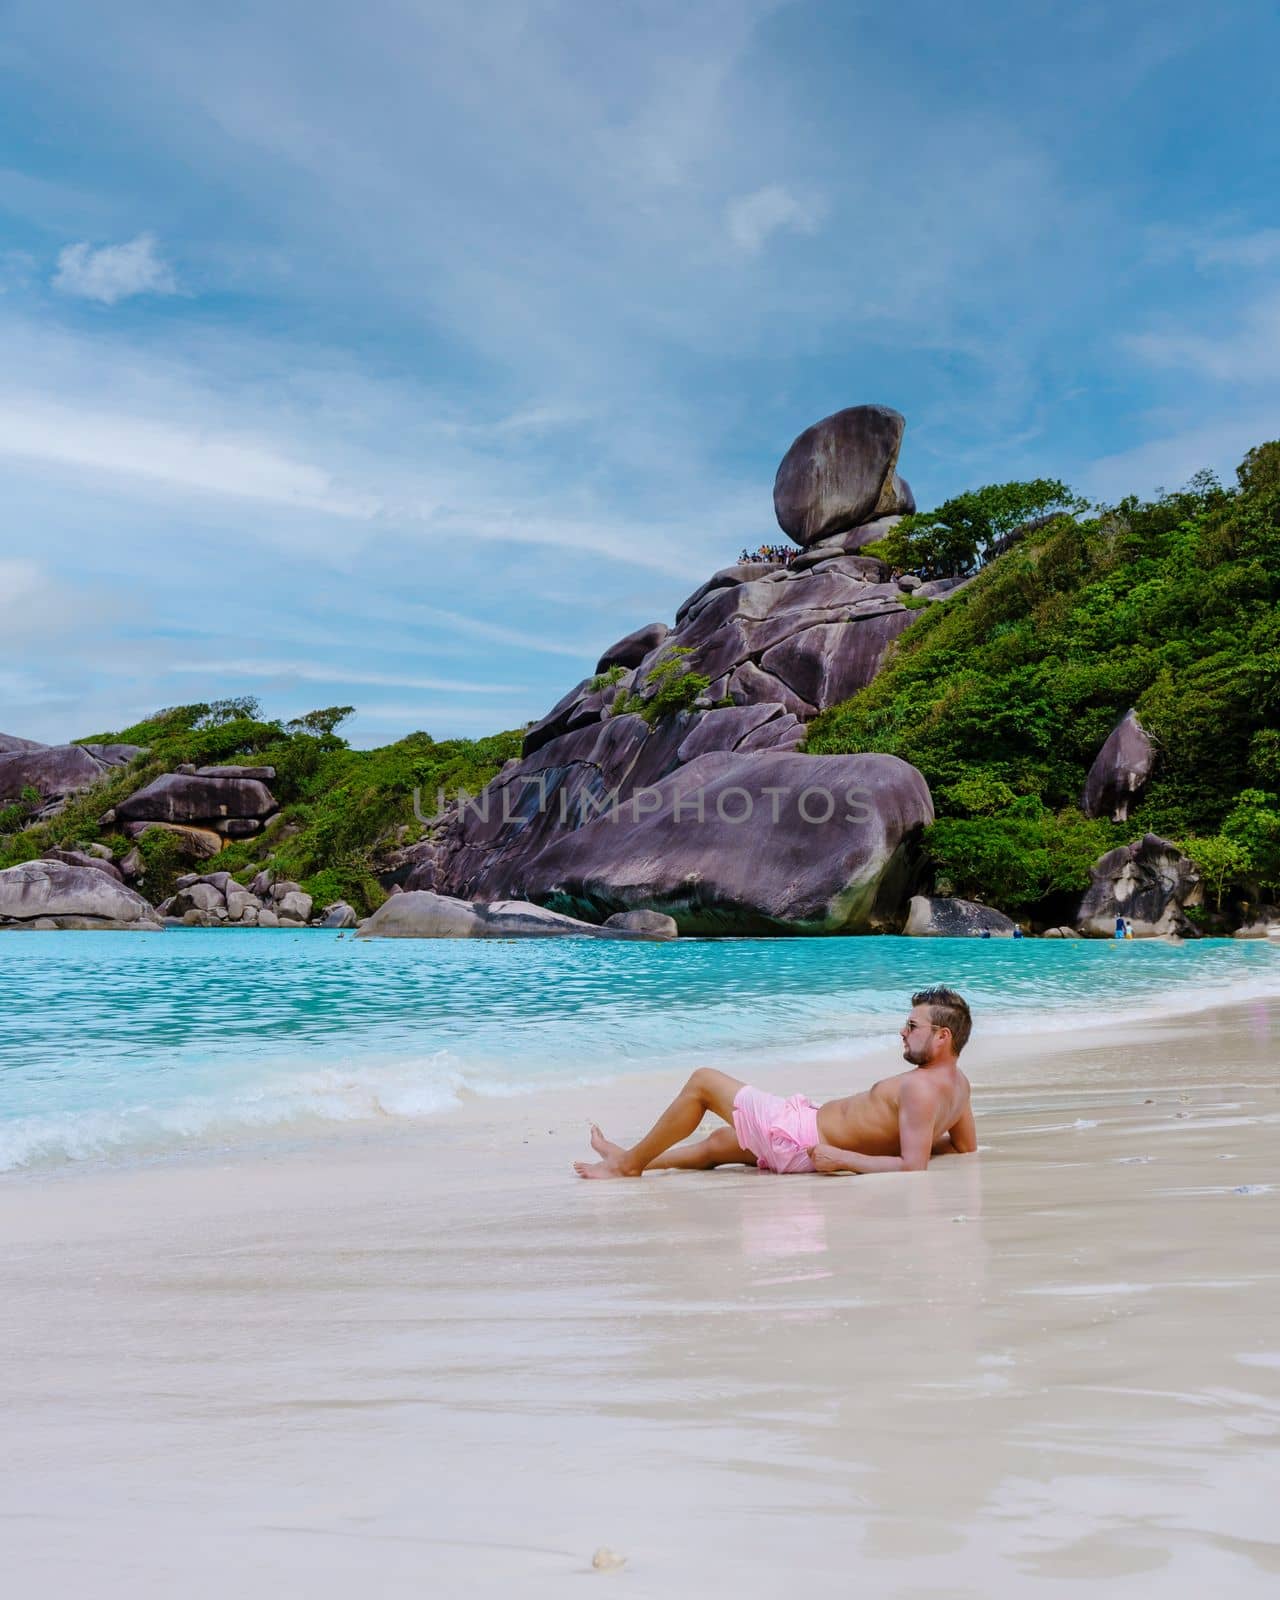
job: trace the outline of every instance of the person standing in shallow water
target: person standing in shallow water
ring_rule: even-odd
[[[600,1160],[575,1162],[575,1171],[585,1179],[635,1178],[652,1169],[705,1169],[739,1163],[778,1173],[865,1174],[926,1169],[932,1156],[973,1153],[978,1149],[968,1080],[958,1067],[958,1057],[970,1037],[972,1022],[967,1002],[953,990],[936,986],[913,995],[911,1011],[899,1034],[910,1069],[875,1083],[870,1090],[819,1105],[799,1094],[784,1100],[712,1068],[698,1068],[646,1136],[630,1149],[614,1144],[592,1123],[590,1142]],[[694,1133],[709,1110],[730,1126],[682,1149],[671,1148]]]

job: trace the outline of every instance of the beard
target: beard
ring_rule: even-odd
[[[909,1046],[904,1046],[903,1051],[903,1058],[912,1065],[917,1067],[922,1065],[928,1060],[928,1052],[912,1050]]]

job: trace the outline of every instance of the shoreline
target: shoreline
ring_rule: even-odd
[[[896,1060],[896,1034],[887,1027],[884,1034],[857,1034],[846,1044],[810,1041],[789,1052],[757,1049],[691,1050],[652,1067],[565,1080],[542,1077],[483,1090],[466,1085],[453,1090],[454,1099],[422,1113],[382,1110],[348,1116],[304,1115],[258,1123],[242,1121],[220,1139],[197,1134],[141,1148],[123,1141],[114,1148],[80,1156],[49,1156],[0,1169],[0,1192],[8,1185],[217,1162],[291,1156],[361,1143],[452,1137],[453,1131],[490,1123],[499,1128],[542,1119],[542,1110],[582,1103],[625,1106],[656,1097],[695,1065],[713,1065],[749,1081],[786,1084],[785,1093],[808,1092],[816,1085],[829,1097],[869,1085]],[[1152,1026],[1189,1024],[1193,1019],[1219,1013],[1233,1027],[1280,989],[1279,960],[1274,991],[1267,979],[1253,979],[1253,993],[1220,995],[1211,988],[1169,991],[1147,1004],[1118,1003],[1116,1020],[1084,1023],[1084,1007],[1064,1007],[1048,1013],[1053,1030],[1035,1042],[1037,1062],[1055,1061],[1086,1049],[1099,1049],[1142,1038]],[[1006,1014],[979,1030],[969,1052],[969,1062],[989,1061],[999,1084],[1014,1067],[1026,1023]],[[989,1088],[980,1067],[969,1074],[977,1097]]]
[[[783,1578],[850,1583],[877,1594],[1014,1592],[1056,1600],[1090,1579],[1118,1594],[1150,1581],[1177,1600],[1213,1585],[1245,1600],[1269,1596],[1280,1568],[1267,1490],[1280,1463],[1280,1307],[1278,998],[1126,1028],[1076,1028],[1036,1047],[1033,1083],[1023,1047],[971,1045],[980,1155],[936,1161],[926,1175],[782,1178],[738,1168],[587,1185],[572,1177],[590,1116],[621,1136],[650,1119],[675,1086],[665,1074],[523,1100],[475,1102],[429,1124],[282,1150],[215,1152],[147,1167],[21,1175],[0,1186],[0,1240],[7,1280],[1,1385],[11,1432],[3,1482],[12,1582],[73,1597],[278,1595],[281,1573],[311,1596],[562,1595],[601,1545],[623,1554],[628,1593],[692,1599],[727,1584],[746,1596],[773,1594]],[[859,1087],[835,1066],[779,1063],[767,1086],[823,1093]],[[868,1080],[897,1062],[869,1060]]]

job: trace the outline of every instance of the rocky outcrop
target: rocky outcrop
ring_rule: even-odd
[[[249,887],[242,886],[225,870],[200,875],[188,874],[177,879],[176,894],[157,908],[162,916],[189,926],[302,927],[312,922],[313,899],[295,882],[260,873]],[[324,925],[342,927],[355,925],[354,911],[343,902],[337,902],[351,918]]]
[[[17,752],[26,752],[47,748],[38,741],[29,740],[18,736],[0,733],[0,755]]]
[[[468,901],[521,897],[594,921],[641,909],[672,916],[684,931],[847,931],[902,924],[916,832],[933,814],[924,780],[903,763],[872,756],[877,815],[860,830],[837,820],[823,834],[796,814],[828,780],[818,762],[797,756],[808,720],[870,684],[896,641],[922,612],[907,605],[908,593],[939,600],[960,586],[960,580],[902,583],[862,547],[883,537],[914,503],[895,469],[904,420],[889,408],[870,406],[839,413],[801,434],[779,469],[777,501],[783,526],[809,548],[789,564],[768,549],[715,573],[677,608],[672,628],[650,623],[605,650],[596,668],[525,732],[520,760],[509,762],[480,795],[444,809],[431,834],[388,860],[383,884]],[[758,800],[775,789],[780,816],[745,831],[727,822],[691,831],[649,813],[653,804],[743,791]]]
[[[779,525],[796,543],[806,547],[877,518],[914,509],[914,498],[895,470],[905,425],[903,415],[885,406],[865,405],[842,410],[805,430],[792,444],[779,466],[774,485],[774,505]]]
[[[471,938],[580,937],[631,940],[670,937],[669,933],[631,924],[603,927],[559,914],[539,905],[521,901],[470,902],[419,889],[390,897],[374,914],[358,925],[359,938]]]
[[[295,883],[277,882],[271,889],[271,904],[281,924],[304,925],[312,918],[313,899]]]
[[[202,772],[166,773],[115,806],[110,820],[122,824],[144,821],[207,825],[221,832],[231,820],[248,821],[257,826],[278,809],[276,800],[261,778],[239,776],[241,769],[206,768]],[[273,768],[257,769],[274,775]]]
[[[1280,940],[1280,906],[1272,905],[1262,905],[1257,908],[1250,921],[1241,925],[1233,934],[1233,938],[1242,940],[1265,939]]]
[[[108,851],[105,859],[95,852],[75,850],[52,849],[44,853],[43,859],[59,861],[67,865],[85,868],[105,873],[116,881],[123,883],[125,879],[122,871],[114,865]]]
[[[552,840],[520,868],[519,892],[565,913],[600,918],[629,910],[652,909],[674,918],[682,933],[847,933],[897,929],[912,868],[912,846],[934,814],[927,787],[917,770],[895,757],[878,755],[807,757],[787,752],[713,753],[700,756],[603,816]]]
[[[1193,937],[1196,931],[1186,915],[1186,908],[1202,904],[1201,884],[1193,863],[1171,842],[1149,833],[1140,839],[1104,854],[1090,870],[1091,885],[1084,897],[1076,921],[1077,931],[1088,937],[1113,938],[1117,916],[1128,919],[1137,938],[1176,934]]]
[[[70,796],[87,790],[144,752],[140,747],[125,745],[73,745],[41,746],[9,738],[8,742],[19,747],[0,751],[0,804],[16,801],[28,789],[35,789],[42,802],[41,815],[51,815],[62,807]]]
[[[906,586],[891,578],[885,563],[858,551],[884,537],[913,503],[895,468],[904,425],[901,414],[881,406],[860,406],[836,414],[802,433],[780,465],[776,493],[782,525],[807,549],[788,565],[782,560],[743,561],[717,571],[677,608],[673,628],[655,622],[633,632],[603,652],[594,675],[581,681],[526,732],[522,753],[527,757],[565,734],[606,721],[618,705],[633,710],[658,692],[651,676],[666,663],[710,679],[702,706],[775,704],[804,722],[866,686],[879,670],[892,643],[920,614],[906,604]],[[921,598],[936,599],[960,587],[961,579],[911,585]],[[622,672],[612,683],[600,681],[615,668]]]
[[[0,927],[118,930],[154,930],[162,926],[156,913],[144,898],[108,874],[91,867],[54,860],[38,860],[0,870]]]
[[[617,929],[643,935],[648,938],[658,940],[675,939],[680,931],[674,918],[649,910],[639,910],[615,914],[606,919],[602,926],[606,929]]]
[[[355,910],[349,903],[340,900],[324,907],[315,924],[322,928],[343,930],[356,927],[359,919]]]
[[[422,938],[478,938],[484,922],[476,906],[466,901],[427,890],[410,890],[389,897],[371,916],[359,924],[358,937]]]
[[[817,569],[825,563],[849,555],[853,555],[886,536],[902,519],[898,516],[886,516],[821,540],[813,544],[791,562],[788,570],[797,573]],[[864,570],[869,578],[884,577],[886,570],[874,557],[866,557]]]
[[[1081,804],[1085,815],[1094,818],[1108,816],[1115,822],[1127,821],[1132,807],[1145,789],[1155,764],[1155,748],[1149,736],[1142,727],[1134,709],[1130,709],[1112,731],[1098,753],[1088,774]]]
[[[904,934],[916,937],[949,937],[954,938],[981,937],[984,932],[992,936],[1012,936],[1015,925],[1013,919],[996,909],[979,903],[957,898],[931,898],[919,895],[911,898]]]
[[[596,673],[601,675],[616,666],[626,669],[633,668],[664,641],[669,631],[667,625],[659,622],[646,625],[633,631],[607,649],[597,662]]]
[[[427,889],[466,899],[496,900],[521,895],[528,862],[556,839],[570,837],[596,817],[606,815],[637,792],[660,782],[684,764],[710,752],[752,752],[793,749],[803,738],[803,726],[777,703],[677,713],[652,727],[638,714],[619,716],[564,734],[503,769],[481,794],[455,810],[433,840],[405,851],[400,871],[405,889]]]
[[[861,556],[835,556],[814,569],[772,568],[761,576],[733,582],[713,580],[681,607],[676,624],[619,682],[596,687],[598,679],[584,679],[524,735],[523,753],[526,757],[565,733],[605,722],[623,697],[650,698],[655,691],[648,678],[677,650],[684,651],[683,668],[711,679],[705,698],[709,707],[723,701],[742,706],[776,705],[805,721],[868,685],[878,670],[890,645],[919,615],[904,604],[904,591],[888,579],[883,564]]]
[[[761,579],[779,576],[785,569],[783,563],[775,561],[762,562],[738,562],[731,566],[720,569],[701,585],[677,607],[675,614],[676,625],[682,623],[687,615],[708,595],[719,589],[732,588]]]

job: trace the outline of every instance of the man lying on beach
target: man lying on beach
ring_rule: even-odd
[[[900,1033],[909,1070],[875,1083],[870,1090],[818,1106],[801,1094],[785,1099],[750,1086],[722,1071],[699,1067],[647,1135],[629,1150],[611,1143],[593,1123],[590,1143],[602,1160],[574,1163],[579,1176],[589,1179],[638,1177],[650,1169],[708,1169],[729,1164],[746,1164],[777,1173],[861,1174],[925,1170],[932,1155],[975,1152],[977,1146],[969,1083],[956,1060],[972,1032],[969,1006],[957,992],[936,986],[913,995],[911,1012]],[[694,1132],[709,1110],[730,1125],[683,1149],[671,1149]]]

